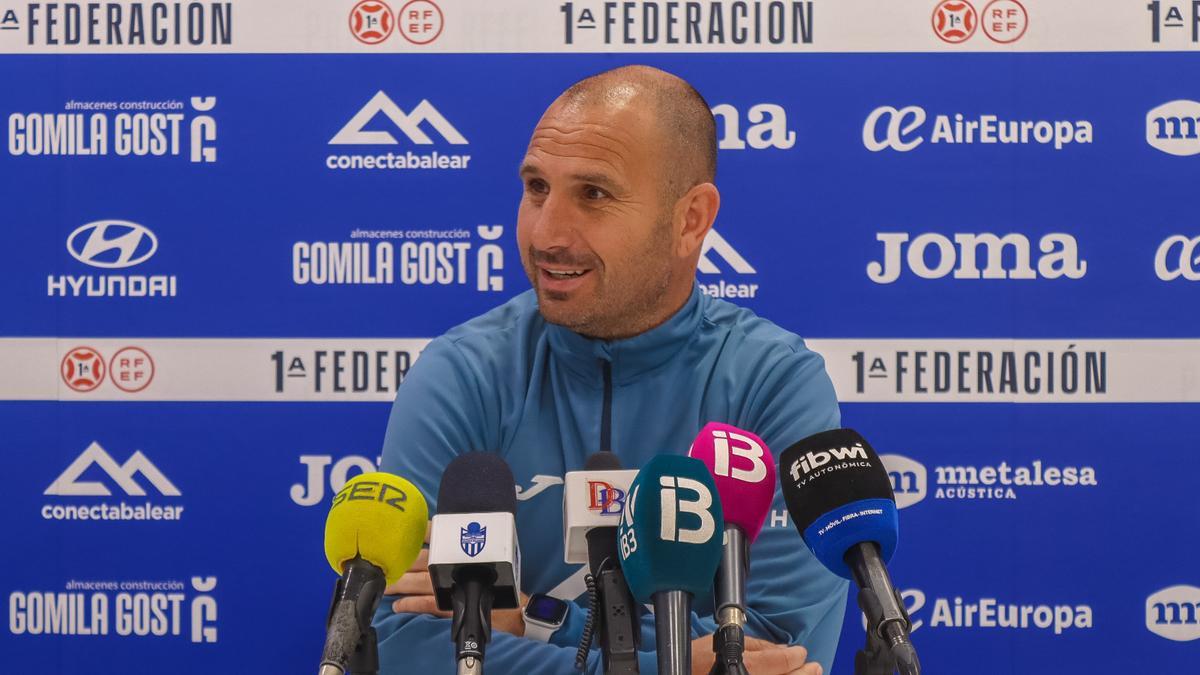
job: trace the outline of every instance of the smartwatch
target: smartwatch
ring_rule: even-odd
[[[565,601],[542,593],[538,593],[531,596],[523,611],[523,615],[525,627],[525,637],[544,642],[548,642],[555,632],[564,624],[568,611],[568,606]]]

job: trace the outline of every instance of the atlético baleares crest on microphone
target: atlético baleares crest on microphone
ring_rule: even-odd
[[[475,557],[486,547],[487,528],[482,526],[477,522],[470,522],[466,528],[460,528],[460,544],[463,551],[470,557]]]

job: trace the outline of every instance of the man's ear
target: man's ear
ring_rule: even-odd
[[[709,231],[714,223],[720,204],[720,193],[712,183],[702,183],[693,187],[676,202],[674,213],[676,229],[680,234],[678,241],[677,255],[682,258],[697,256]]]

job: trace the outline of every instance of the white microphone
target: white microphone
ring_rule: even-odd
[[[563,505],[564,540],[564,561],[569,564],[585,564],[590,562],[587,533],[597,527],[616,528],[623,509],[629,486],[637,475],[637,470],[589,470],[567,472],[564,478]]]
[[[451,636],[456,645],[456,658],[459,675],[478,675],[482,674],[485,649],[491,635],[491,609],[514,609],[520,606],[520,557],[515,520],[515,481],[507,464],[496,453],[468,453],[455,458],[446,468],[439,488],[437,514],[432,518],[429,555],[429,570],[439,609],[453,612]]]

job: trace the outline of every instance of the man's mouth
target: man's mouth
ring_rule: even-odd
[[[561,292],[568,292],[578,287],[592,270],[589,269],[552,268],[539,266],[540,284],[545,290]]]

